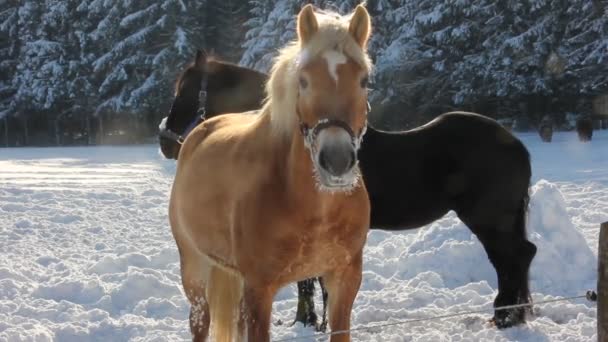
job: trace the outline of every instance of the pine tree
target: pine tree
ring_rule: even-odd
[[[590,1],[574,0],[569,2],[567,12],[567,24],[565,28],[564,41],[561,51],[562,57],[566,60],[565,71],[566,75],[570,82],[564,86],[564,91],[571,94],[581,94],[596,95],[608,92],[608,3],[598,0]]]
[[[201,18],[204,9],[205,1],[184,2],[179,0],[166,0],[161,2],[136,1],[111,3],[108,7],[103,8],[107,3],[95,3],[105,15],[91,36],[94,41],[104,45],[104,50],[93,63],[93,70],[98,82],[98,90],[101,101],[96,110],[97,113],[132,113],[138,123],[142,119],[141,115],[147,115],[147,121],[156,122],[163,108],[167,109],[171,101],[172,82],[185,63],[191,60],[196,49],[203,46],[203,24]]]
[[[255,0],[251,1],[252,16],[245,24],[249,29],[245,36],[246,40],[243,46],[245,50],[240,62],[242,64],[264,72],[267,72],[272,64],[272,60],[276,55],[277,49],[293,39],[295,35],[295,16],[300,6],[300,1],[294,0],[270,0],[266,1]]]
[[[566,35],[565,22],[578,18],[566,19],[567,1],[563,0],[550,1],[540,0],[527,2],[513,1],[477,1],[463,0],[446,2],[437,0],[412,1],[404,0],[392,11],[383,14],[389,32],[393,32],[390,45],[380,50],[377,66],[377,85],[380,89],[372,98],[385,103],[392,110],[396,104],[411,117],[416,113],[423,113],[415,124],[420,124],[443,111],[454,109],[480,110],[492,116],[496,116],[524,111],[532,114],[546,112],[558,107],[554,103],[564,79],[559,74],[559,52]],[[558,67],[552,71],[551,65]]]
[[[18,2],[15,0],[0,0],[0,119],[10,114],[10,101],[15,92],[14,86],[12,84],[12,78],[16,71],[17,61],[17,57],[19,49],[19,41],[17,38],[17,18]]]
[[[246,31],[245,24],[247,20],[249,5],[246,1],[234,0],[208,0],[205,13],[205,27],[204,31],[205,35],[206,45],[210,47],[212,55],[218,55],[221,59],[236,63],[238,62],[243,52],[242,43],[244,39]]]
[[[277,55],[277,50],[295,38],[296,34],[296,16],[304,4],[311,3],[319,8],[330,10],[343,14],[352,11],[359,2],[352,0],[314,0],[310,1],[292,0],[250,0],[250,17],[245,24],[248,30],[245,36],[244,51],[240,63],[266,73],[272,64],[272,59]]]

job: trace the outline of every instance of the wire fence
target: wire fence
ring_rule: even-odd
[[[597,295],[595,291],[587,291],[585,295],[558,298],[531,303],[509,305],[482,309],[472,310],[449,314],[398,321],[387,323],[366,325],[347,330],[340,330],[323,333],[314,334],[302,336],[297,336],[288,338],[273,340],[273,342],[282,342],[302,340],[317,340],[318,338],[354,332],[367,331],[376,329],[427,321],[445,319],[474,314],[483,313],[496,310],[496,311],[527,307],[531,307],[544,304],[568,301],[585,298],[590,301],[595,302],[597,299]]]

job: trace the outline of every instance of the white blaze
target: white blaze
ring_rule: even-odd
[[[166,124],[168,117],[164,117],[159,125],[159,130],[161,130],[161,131],[166,129]]]
[[[329,72],[333,79],[338,83],[338,76],[337,71],[338,65],[343,64],[347,62],[346,56],[342,53],[335,50],[330,50],[323,53],[323,57],[326,59],[328,66]]]
[[[300,53],[297,60],[297,65],[300,67],[302,67],[306,65],[310,60],[311,56],[310,57],[310,52],[307,50],[305,49],[300,52]]]

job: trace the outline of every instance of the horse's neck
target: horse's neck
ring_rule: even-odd
[[[286,156],[286,180],[289,191],[302,191],[309,188],[315,190],[315,181],[313,177],[313,166],[309,151],[304,145],[304,141],[302,135],[295,129],[289,141],[289,149],[285,152],[289,153]]]
[[[359,185],[353,192],[330,192],[321,190],[315,178],[313,162],[311,158],[310,152],[304,145],[304,141],[300,132],[296,130],[291,138],[288,155],[286,155],[285,180],[285,188],[282,192],[285,196],[284,201],[288,203],[288,207],[293,208],[298,211],[299,216],[313,221],[324,222],[327,218],[334,219],[333,215],[340,212],[339,208],[343,208],[349,197],[356,198],[355,202],[362,199],[352,193],[359,193],[364,189],[363,185]],[[367,200],[367,194],[363,199]]]
[[[319,207],[331,207],[331,203],[342,198],[341,196],[331,194],[319,191],[317,187],[317,181],[314,176],[314,166],[312,161],[310,151],[304,146],[304,138],[296,126],[288,136],[280,136],[270,133],[271,126],[269,113],[263,113],[258,122],[263,127],[260,136],[269,145],[264,149],[273,150],[273,165],[271,169],[274,174],[273,176],[275,185],[281,188],[280,192],[286,195],[284,200],[298,206],[298,210],[315,210]]]

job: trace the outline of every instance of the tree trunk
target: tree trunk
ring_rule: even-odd
[[[98,143],[100,145],[104,144],[103,143],[104,130],[103,129],[103,115],[101,114],[99,114],[98,118],[99,128],[97,133]]]
[[[597,288],[598,292],[597,315],[597,324],[598,342],[608,342],[608,222],[601,223],[600,231],[598,255],[598,281]]]
[[[24,134],[24,146],[28,146],[29,144],[29,137],[28,126],[28,122],[27,117],[25,117],[23,118]]]
[[[5,142],[5,147],[9,147],[9,138],[8,133],[9,135],[8,124],[8,116],[5,116],[4,119],[4,124]]]
[[[87,112],[85,120],[85,123],[87,135],[87,145],[91,145],[93,143],[92,138],[91,125],[90,114],[91,113]]]
[[[60,130],[59,123],[59,118],[56,118],[54,122],[55,130],[55,134],[56,146],[61,146],[61,142],[59,128]]]
[[[134,116],[134,133],[133,135],[134,139],[133,143],[139,143],[140,141],[140,130],[139,115],[137,114],[135,115]]]

